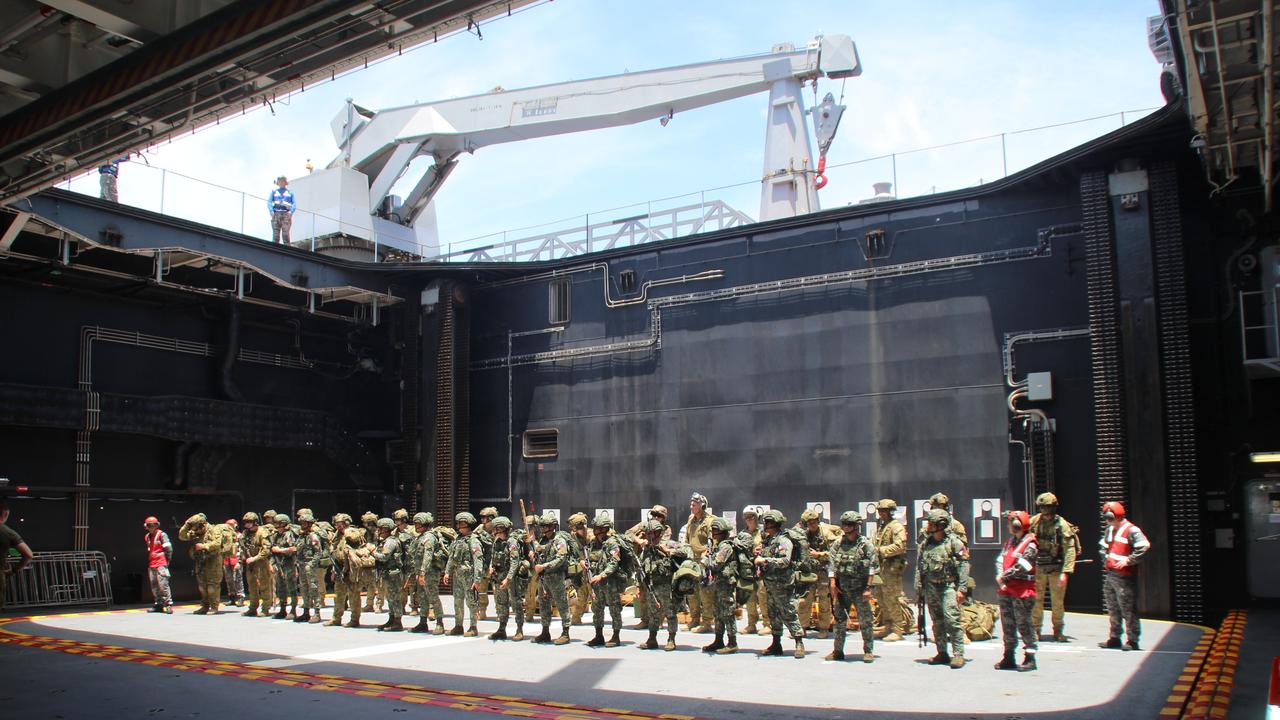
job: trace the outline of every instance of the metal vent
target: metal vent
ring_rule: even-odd
[[[618,280],[618,284],[620,292],[625,294],[634,292],[636,287],[636,274],[634,270],[628,269],[619,271]]]
[[[523,457],[531,459],[556,457],[558,453],[558,429],[553,428],[533,429],[523,432]]]
[[[571,299],[571,284],[567,277],[550,281],[548,288],[548,320],[551,325],[561,325],[566,324],[570,321]]]

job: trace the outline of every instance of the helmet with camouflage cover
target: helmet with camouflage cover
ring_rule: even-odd
[[[514,526],[513,522],[508,518],[504,516],[498,516],[493,519],[492,524],[493,529],[499,531],[503,530],[508,531],[512,530]]]
[[[367,511],[361,515],[361,521],[365,526],[376,524],[377,520],[379,519],[377,515],[371,511]]]
[[[585,527],[588,523],[588,519],[585,513],[579,512],[569,516],[568,523],[571,528]]]
[[[839,520],[842,525],[862,525],[864,521],[862,515],[855,511],[845,511],[840,516]]]
[[[667,508],[660,504],[655,504],[649,511],[649,515],[658,515],[665,519],[669,514]]]
[[[305,511],[307,512],[299,511],[297,518],[297,522],[302,523],[314,523],[315,519],[313,515],[310,511]]]
[[[1050,492],[1045,492],[1038,495],[1035,501],[1036,508],[1047,507],[1057,507],[1059,504],[1058,500],[1054,494]]]
[[[876,503],[877,510],[886,510],[890,512],[896,511],[898,506],[894,500],[885,498]]]
[[[197,525],[208,524],[207,516],[203,513],[198,513],[188,518],[185,524],[192,525]]]
[[[775,524],[780,526],[786,524],[786,517],[780,510],[772,509],[765,512],[761,517],[762,522],[766,524]]]
[[[603,513],[596,515],[592,522],[592,528],[601,528],[612,529],[614,526],[613,520],[606,514]]]
[[[265,521],[269,523],[273,522],[273,518],[278,514],[274,509],[269,509],[264,511],[262,515]]]
[[[469,512],[464,511],[456,514],[454,520],[455,524],[464,523],[473,528],[477,526],[478,522],[475,516]]]
[[[418,525],[429,526],[433,524],[433,518],[431,514],[426,512],[418,512],[413,517],[413,523]]]
[[[541,515],[539,519],[539,524],[543,526],[555,526],[559,524],[559,520],[555,514],[548,512]]]
[[[362,544],[364,539],[361,531],[355,528],[347,528],[343,533],[343,537],[350,546],[358,546]]]
[[[644,531],[647,533],[651,533],[662,534],[665,530],[664,524],[656,520],[649,520],[644,525]]]
[[[352,524],[352,518],[349,514],[345,513],[337,513],[332,517],[332,521],[335,525],[340,522],[344,522],[348,524]]]
[[[488,506],[479,510],[479,516],[481,523],[487,519],[493,519],[498,517],[499,513],[496,507]]]
[[[272,519],[272,523],[276,525],[283,525],[288,526],[290,523],[290,518],[286,514],[282,513],[277,513]]]
[[[409,514],[406,508],[401,508],[394,511],[392,515],[393,521],[403,521],[408,522],[409,518]]]
[[[950,498],[945,494],[940,492],[933,495],[929,498],[929,503],[932,507],[939,508],[950,508]]]
[[[395,530],[395,522],[391,518],[387,518],[379,518],[376,523],[376,527],[380,530],[382,529],[391,530]]]
[[[256,524],[260,522],[258,514],[256,512],[248,511],[242,516],[241,521],[247,523],[254,523]]]
[[[719,533],[729,533],[732,529],[728,521],[722,517],[717,517],[712,520],[711,528],[712,532]]]
[[[800,521],[806,523],[812,520],[817,520],[821,517],[817,511],[813,509],[805,509],[800,516]]]
[[[949,526],[951,521],[951,516],[947,511],[939,508],[936,508],[929,511],[927,515],[928,522],[932,524],[939,525]]]

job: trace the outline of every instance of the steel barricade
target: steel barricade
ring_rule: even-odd
[[[109,605],[112,601],[109,564],[104,553],[99,551],[48,551],[34,553],[34,560],[20,573],[9,574],[5,596],[5,608],[54,607],[80,605]],[[11,569],[17,566],[19,558],[8,558],[8,564]]]

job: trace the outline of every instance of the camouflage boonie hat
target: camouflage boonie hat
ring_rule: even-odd
[[[413,517],[413,521],[415,524],[427,526],[432,525],[434,520],[431,514],[426,512],[418,512]]]
[[[844,511],[839,518],[841,524],[850,524],[861,525],[864,521],[862,515],[854,511]]]
[[[492,525],[495,530],[509,530],[513,529],[514,525],[510,519],[504,516],[498,516],[492,520]]]
[[[579,512],[569,516],[568,521],[569,525],[574,528],[586,526],[588,521],[587,516],[583,513]]]
[[[349,514],[343,513],[338,513],[333,516],[332,521],[335,525],[340,522],[344,522],[350,524],[352,523],[352,518]]]
[[[393,512],[392,517],[393,521],[398,520],[403,520],[407,521],[409,517],[408,511],[404,508],[400,508]]]
[[[802,512],[800,518],[801,522],[810,522],[808,521],[819,519],[820,515],[816,511],[812,509],[807,509]]]
[[[482,508],[479,512],[479,517],[482,521],[487,518],[496,518],[499,514],[497,508],[492,506]]]
[[[592,528],[613,528],[614,524],[612,519],[608,515],[601,513],[594,518],[592,522]]]
[[[469,512],[464,512],[456,513],[454,520],[455,523],[464,523],[474,528],[478,523],[476,517]]]
[[[729,533],[732,529],[728,521],[722,517],[717,517],[712,521],[711,528],[712,532],[718,532]]]
[[[891,512],[896,511],[897,507],[896,501],[889,499],[883,499],[876,503],[876,508],[879,510],[887,510]]]
[[[395,530],[395,522],[391,518],[387,518],[379,518],[376,523],[376,527],[379,529]]]
[[[242,522],[251,522],[256,524],[260,522],[259,517],[255,512],[250,511],[244,514],[241,519]]]

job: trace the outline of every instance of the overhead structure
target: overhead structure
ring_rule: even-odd
[[[167,0],[163,2],[123,2],[119,0],[4,0],[0,10],[0,203],[20,198],[115,157],[273,103],[297,91],[454,32],[469,30],[479,35],[481,22],[508,14],[536,0],[282,0]]]
[[[770,94],[762,184],[761,221],[816,211],[821,166],[813,162],[801,88],[820,77],[838,79],[860,75],[861,69],[855,45],[847,35],[820,36],[799,49],[788,43],[777,45],[766,54],[507,91],[375,111],[367,110],[350,101],[333,121],[334,137],[341,151],[325,169],[291,181],[294,192],[321,216],[332,218],[331,227],[318,227],[317,235],[338,235],[425,256],[435,255],[439,246],[432,200],[463,154],[492,145],[661,119],[663,125],[677,113],[769,90]],[[844,108],[828,95],[813,114],[820,152],[824,158]],[[415,159],[426,156],[433,162],[402,199],[391,193]]]

